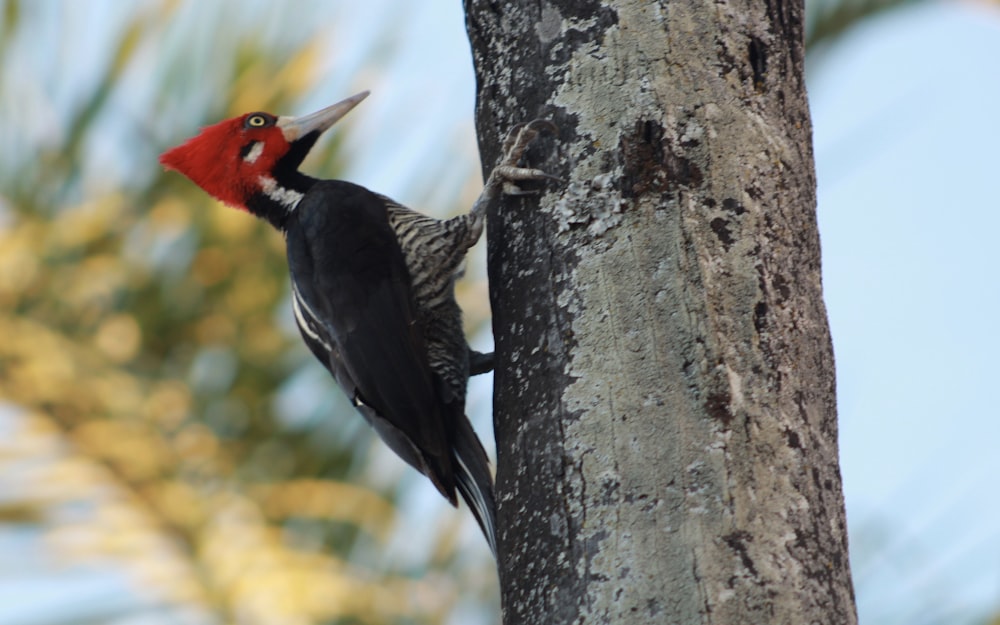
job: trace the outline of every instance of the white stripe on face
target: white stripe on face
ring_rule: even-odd
[[[247,163],[250,164],[254,164],[263,152],[264,146],[264,142],[258,141],[253,144],[251,148],[243,160]]]

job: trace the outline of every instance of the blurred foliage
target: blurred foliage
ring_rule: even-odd
[[[287,270],[281,236],[248,215],[219,206],[181,176],[161,173],[156,154],[218,119],[252,109],[287,111],[312,87],[321,49],[318,33],[297,27],[263,29],[267,16],[241,2],[192,19],[191,3],[146,2],[124,15],[107,16],[100,33],[108,57],[95,76],[76,76],[78,49],[63,49],[51,65],[39,60],[31,70],[47,76],[36,90],[23,86],[23,40],[35,36],[62,45],[88,38],[88,24],[63,15],[57,33],[43,33],[40,26],[72,2],[3,3],[0,37],[5,146],[0,162],[0,383],[0,530],[35,529],[66,564],[112,560],[154,597],[115,616],[169,615],[169,622],[271,624],[441,622],[457,602],[457,585],[422,571],[419,578],[383,571],[373,554],[394,529],[395,511],[389,498],[345,479],[358,464],[355,448],[367,449],[371,434],[327,379],[319,388],[300,382],[317,368],[288,319]],[[336,144],[325,146],[309,165],[330,175],[337,161]],[[455,545],[443,544],[436,554],[438,566],[448,562]],[[89,622],[62,613],[53,622]]]

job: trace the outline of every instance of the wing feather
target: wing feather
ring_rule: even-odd
[[[402,250],[389,225],[385,207],[378,196],[357,185],[340,181],[321,181],[300,202],[286,228],[287,243],[296,319],[310,349],[319,357],[384,440],[405,460],[430,477],[448,499],[455,500],[455,485],[447,427],[450,422],[437,392]]]

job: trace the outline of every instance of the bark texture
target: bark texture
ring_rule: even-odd
[[[811,131],[803,80],[802,4],[770,0],[652,2],[648,0],[466,0],[467,22],[478,79],[477,122],[485,174],[497,160],[503,135],[513,124],[539,117],[555,120],[559,135],[535,142],[526,161],[564,178],[537,196],[499,201],[489,210],[488,252],[497,357],[494,410],[498,449],[499,559],[505,624],[617,623],[856,623],[838,459],[833,357],[821,288]]]

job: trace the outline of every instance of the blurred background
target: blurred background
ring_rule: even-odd
[[[263,223],[216,204],[180,175],[162,173],[156,156],[211,122],[252,110],[301,115],[367,88],[374,93],[316,148],[304,167],[318,176],[348,178],[438,217],[467,210],[481,186],[473,123],[474,79],[460,2],[347,1],[5,1],[0,16],[0,625],[485,624],[498,622],[497,582],[487,547],[467,512],[450,509],[431,486],[379,444],[301,343],[291,318],[282,240]],[[1000,228],[1000,7],[991,3],[880,0],[809,0],[808,7],[808,76],[814,124],[826,295],[837,358],[842,460],[859,612],[865,624],[1000,624],[1000,422],[996,400],[1000,253],[994,240]],[[491,348],[483,249],[479,245],[459,294],[474,347]],[[470,386],[469,412],[488,449],[493,450],[489,375]]]

